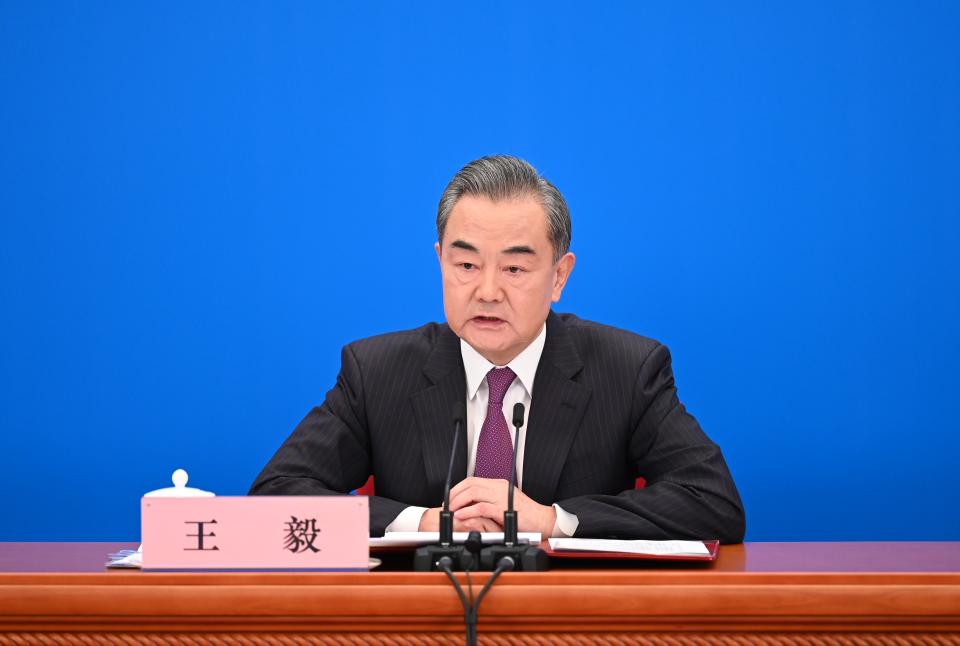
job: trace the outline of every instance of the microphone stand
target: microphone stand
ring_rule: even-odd
[[[449,508],[453,466],[463,419],[462,405],[458,404],[454,406],[453,415],[455,430],[453,443],[445,485],[443,507],[439,515],[439,536],[438,544],[422,546],[415,551],[414,560],[414,571],[434,571],[442,568],[440,564],[441,560],[446,559],[443,563],[448,569],[463,570],[470,569],[473,565],[475,560],[472,553],[462,545],[454,545],[453,540],[453,513]]]
[[[519,442],[519,431],[524,422],[524,407],[521,402],[514,406],[513,419],[515,438],[510,481],[508,493],[508,507],[504,514],[504,540],[502,545],[493,545],[483,549],[480,533],[472,530],[465,545],[454,545],[453,540],[453,514],[449,509],[449,494],[451,486],[453,465],[464,415],[459,405],[455,406],[453,416],[455,428],[454,439],[445,487],[443,508],[439,516],[439,543],[420,547],[415,551],[414,566],[416,571],[442,571],[452,583],[463,606],[467,646],[477,645],[477,625],[480,604],[502,572],[511,570],[540,571],[548,569],[548,559],[545,552],[537,547],[519,544],[517,534],[517,515],[513,507],[517,453]],[[492,574],[474,601],[469,573],[480,560],[480,569],[491,570]],[[453,571],[459,569],[465,571],[470,589],[469,601]]]
[[[503,559],[508,558],[514,563],[511,569],[518,571],[546,571],[549,567],[549,560],[545,552],[536,546],[519,544],[517,514],[513,507],[513,501],[516,473],[516,467],[519,442],[519,432],[524,423],[524,404],[516,403],[513,410],[513,424],[515,428],[515,436],[508,493],[508,502],[503,524],[504,534],[503,544],[486,547],[481,552],[481,567],[485,570],[496,570]]]
[[[416,571],[443,571],[455,589],[463,607],[467,646],[477,646],[477,625],[479,604],[493,582],[502,571],[511,569],[512,563],[509,559],[502,559],[499,567],[475,600],[473,596],[473,588],[469,573],[478,564],[482,543],[481,534],[476,531],[471,531],[465,544],[456,546],[453,542],[453,514],[449,508],[449,501],[453,466],[460,432],[464,416],[460,405],[454,405],[453,416],[455,429],[454,438],[445,486],[443,508],[439,515],[439,544],[423,546],[416,550],[414,558],[414,567]],[[453,573],[454,569],[466,571],[470,594],[469,601],[463,589]]]

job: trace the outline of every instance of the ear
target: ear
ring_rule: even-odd
[[[439,242],[436,242],[434,246],[438,261],[442,261],[441,250],[441,246]]]
[[[572,252],[568,252],[557,262],[554,268],[554,279],[552,293],[552,302],[559,302],[563,290],[570,275],[574,267],[576,259]]]

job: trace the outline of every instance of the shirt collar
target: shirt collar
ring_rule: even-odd
[[[468,399],[474,399],[488,372],[493,368],[510,367],[526,390],[528,395],[532,397],[534,380],[545,342],[546,332],[546,324],[544,324],[539,334],[524,350],[505,366],[497,366],[490,362],[465,341],[461,338],[460,345],[465,372]]]

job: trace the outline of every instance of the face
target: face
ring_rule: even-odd
[[[443,239],[436,247],[442,274],[444,306],[447,322],[453,331],[495,365],[506,365],[534,340],[541,330],[553,302],[558,301],[575,262],[574,254],[568,252],[557,262],[553,263],[553,249],[548,237],[546,215],[540,203],[533,196],[495,202],[483,197],[464,196],[456,203],[448,220]]]

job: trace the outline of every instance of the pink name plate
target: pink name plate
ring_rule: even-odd
[[[368,570],[369,530],[368,498],[363,496],[241,496],[184,498],[145,497],[141,500],[142,546],[142,570]]]

